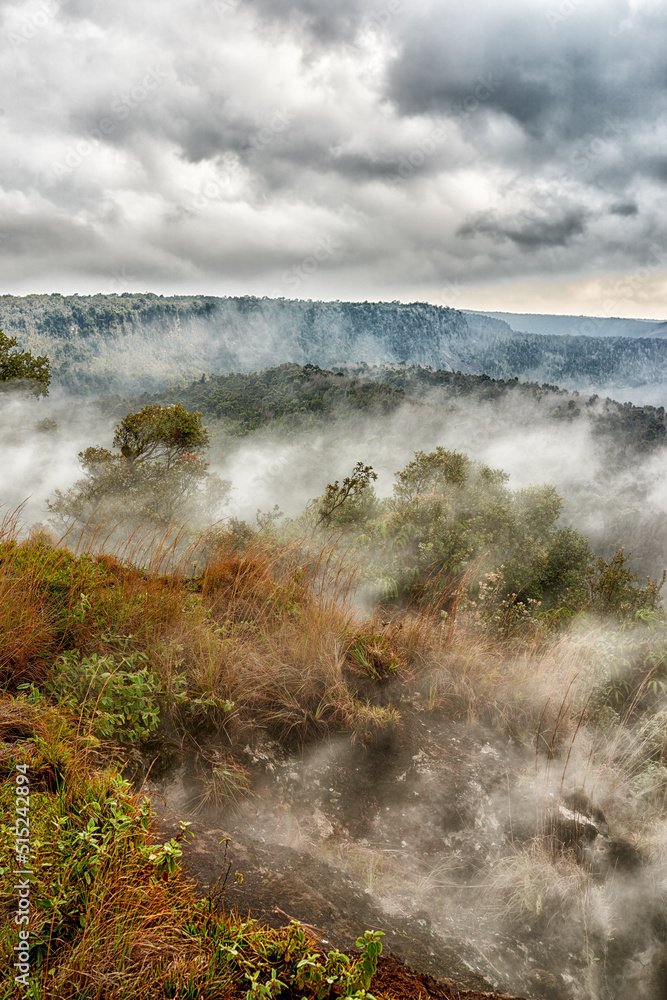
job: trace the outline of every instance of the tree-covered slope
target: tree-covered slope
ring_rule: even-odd
[[[190,411],[200,411],[207,421],[221,422],[227,435],[244,435],[272,424],[281,433],[297,432],[356,413],[371,412],[376,416],[391,414],[401,406],[421,407],[424,413],[445,408],[470,412],[483,405],[504,405],[516,413],[530,411],[532,421],[542,420],[564,426],[582,419],[615,464],[631,461],[667,445],[667,418],[664,407],[640,406],[570,391],[545,383],[530,383],[407,365],[344,365],[342,370],[326,370],[314,365],[285,364],[259,372],[204,376],[186,386],[173,386],[154,394],[145,394],[130,401],[108,400],[117,413],[149,403],[181,403]]]
[[[110,391],[120,388],[151,389],[178,378],[187,379],[202,373],[257,369],[287,361],[330,365],[347,360],[388,362],[400,360],[443,367],[456,360],[451,344],[465,340],[469,331],[461,312],[420,303],[407,306],[396,303],[320,303],[252,298],[162,297],[146,294],[136,295],[77,297],[50,296],[0,297],[0,327],[31,349],[42,348],[53,364],[54,379],[70,391]]]
[[[202,374],[257,370],[287,362],[335,367],[347,361],[377,364],[405,363],[488,375],[497,379],[519,379],[553,383],[590,392],[612,392],[614,388],[667,383],[667,341],[661,338],[564,336],[518,333],[499,318],[427,304],[325,302],[247,297],[164,296],[126,293],[122,295],[0,297],[0,327],[24,349],[50,357],[55,384],[76,393],[155,391],[178,380],[185,382]]]
[[[331,371],[309,364],[302,366],[291,362],[259,372],[204,376],[187,386],[174,386],[152,395],[147,394],[128,404],[112,401],[119,413],[127,405],[151,402],[167,403],[180,402],[189,410],[201,412],[208,421],[223,421],[228,433],[241,436],[271,424],[279,426],[281,431],[302,430],[309,426],[336,420],[352,411],[373,411],[378,415],[394,412],[405,400],[402,388],[388,385],[380,378],[370,378],[363,368],[352,374],[341,371]]]

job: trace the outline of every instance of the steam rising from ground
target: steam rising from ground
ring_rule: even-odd
[[[651,698],[642,718],[613,723],[597,711],[581,726],[581,713],[609,681],[609,659],[628,654],[636,637],[599,629],[561,639],[538,659],[508,654],[503,664],[486,660],[489,673],[500,668],[507,676],[477,678],[495,703],[482,721],[456,721],[447,707],[458,667],[440,655],[418,693],[401,703],[402,724],[365,752],[342,736],[303,754],[287,755],[268,739],[242,748],[248,768],[254,771],[253,794],[238,807],[205,811],[204,825],[228,831],[236,842],[268,845],[270,863],[280,866],[280,854],[271,859],[270,845],[282,845],[319,860],[320,876],[295,890],[295,899],[331,899],[332,869],[356,880],[385,916],[388,927],[395,915],[411,920],[414,936],[433,948],[433,935],[445,941],[462,963],[500,988],[555,1000],[658,1000],[667,986],[667,828],[664,816],[665,780],[656,760],[665,744],[664,695]],[[193,814],[192,781],[183,774],[159,786],[175,815]],[[475,661],[474,649],[463,654]]]
[[[0,398],[0,502],[11,510],[24,503],[23,518],[27,524],[43,522],[48,514],[46,499],[57,489],[66,489],[82,475],[77,456],[80,451],[99,440],[110,444],[113,424],[101,416],[95,402],[70,398],[55,389],[47,399]]]
[[[320,431],[284,440],[270,429],[232,443],[227,454],[214,453],[222,474],[234,484],[231,506],[236,515],[253,520],[257,508],[268,511],[276,502],[288,516],[297,516],[308,499],[320,495],[327,483],[348,475],[357,461],[372,465],[379,477],[375,486],[379,496],[390,495],[395,473],[406,465],[418,449],[429,452],[439,445],[467,453],[471,458],[509,473],[509,486],[516,489],[533,484],[551,483],[565,500],[561,519],[589,537],[593,548],[607,557],[621,545],[633,553],[632,567],[642,575],[660,576],[667,563],[667,478],[661,453],[637,462],[630,469],[610,464],[584,418],[565,423],[549,422],[537,405],[526,401],[519,408],[511,398],[505,397],[493,403],[460,403],[455,407],[406,405],[386,418],[352,416]]]

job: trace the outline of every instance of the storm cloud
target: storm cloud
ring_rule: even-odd
[[[667,11],[658,0],[472,0],[464,6],[444,0],[296,0],[176,0],[106,5],[97,0],[32,0],[0,4],[4,58],[0,70],[0,269],[4,293],[142,290],[335,298],[426,300],[463,307],[530,308],[560,304],[567,288],[569,311],[662,317],[667,268],[666,74],[663,53]],[[315,257],[318,265],[306,274],[300,264]]]

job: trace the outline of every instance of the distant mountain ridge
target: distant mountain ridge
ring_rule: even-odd
[[[517,332],[530,333],[541,335],[601,337],[643,338],[662,337],[667,336],[667,321],[659,321],[605,317],[519,313],[496,311],[463,310],[465,316],[487,316],[505,323]]]
[[[594,393],[613,394],[615,387],[667,385],[667,340],[660,336],[636,337],[569,336],[518,332],[497,316],[424,303],[312,301],[243,297],[169,296],[125,293],[121,295],[67,296],[57,295],[0,296],[0,327],[25,349],[47,354],[53,364],[53,384],[77,394],[153,392],[170,383],[189,381],[202,375],[259,370],[287,362],[333,367],[349,362],[376,364],[411,364],[506,379],[516,378]]]

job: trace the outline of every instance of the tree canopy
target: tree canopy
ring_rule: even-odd
[[[16,339],[12,337],[7,337],[0,329],[0,392],[21,390],[37,396],[47,396],[51,377],[49,361],[46,356],[35,356],[29,351],[21,352]]]
[[[209,463],[197,453],[209,447],[210,435],[201,422],[201,413],[189,413],[181,404],[162,406],[152,403],[136,413],[128,414],[115,428],[112,446],[120,449],[115,453],[100,446],[90,446],[78,455],[85,476],[65,492],[56,491],[53,499],[46,502],[59,527],[69,527],[77,522],[93,525],[109,515],[119,516],[126,520],[166,525],[182,519],[203,520],[229,496],[230,484],[209,471]]]

